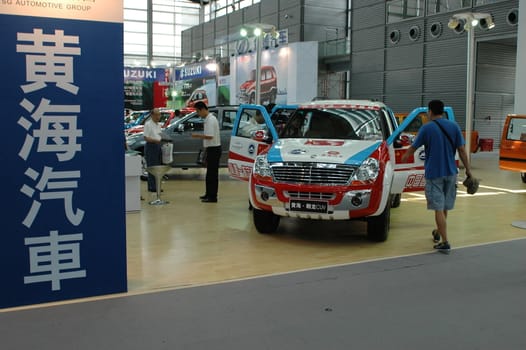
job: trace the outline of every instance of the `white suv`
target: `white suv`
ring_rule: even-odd
[[[281,217],[294,217],[307,219],[334,220],[365,219],[368,223],[367,234],[371,240],[384,241],[388,235],[390,219],[390,210],[393,199],[404,191],[424,190],[423,150],[417,150],[414,157],[401,165],[400,158],[410,144],[401,145],[401,140],[408,140],[400,135],[403,128],[399,128],[393,113],[384,103],[362,100],[344,100],[339,101],[317,101],[294,106],[295,110],[279,134],[272,122],[275,118],[267,114],[263,107],[254,105],[242,105],[238,111],[230,143],[229,168],[231,176],[249,181],[249,192],[255,226],[260,233],[271,233],[276,231]],[[265,116],[266,124],[248,137],[238,132],[244,121],[257,110]],[[402,126],[409,124],[412,118],[426,109],[420,108],[413,111]]]

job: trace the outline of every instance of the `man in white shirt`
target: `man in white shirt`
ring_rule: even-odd
[[[161,115],[159,109],[155,108],[150,112],[150,117],[145,124],[143,136],[146,142],[144,151],[147,168],[148,167],[162,164],[161,139],[161,127],[159,123]],[[156,184],[155,177],[149,173],[148,176],[148,192],[156,192]]]
[[[221,148],[219,123],[215,115],[209,113],[208,108],[204,102],[199,101],[194,106],[198,115],[202,118],[204,118],[204,130],[203,134],[192,134],[192,137],[203,139],[203,147],[206,151],[206,168],[207,168],[205,181],[206,185],[206,190],[204,195],[200,197],[201,201],[205,203],[217,203],[218,181],[219,177],[218,175],[220,158],[222,152]]]

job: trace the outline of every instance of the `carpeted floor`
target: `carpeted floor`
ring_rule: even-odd
[[[526,238],[507,242],[457,249],[449,255],[433,253],[395,258],[211,285],[71,304],[0,313],[0,330],[1,348],[6,350],[31,349],[47,350],[68,349],[82,350],[105,349],[387,349],[526,349]]]

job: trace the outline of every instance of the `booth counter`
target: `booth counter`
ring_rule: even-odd
[[[142,172],[142,160],[140,155],[133,153],[126,153],[125,156],[125,191],[126,189],[125,198],[126,203],[125,207],[127,212],[134,211],[138,211],[141,209],[140,196],[140,176]]]

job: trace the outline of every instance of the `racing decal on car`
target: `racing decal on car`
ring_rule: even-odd
[[[337,151],[328,151],[323,154],[322,155],[322,156],[331,157],[342,157],[341,153]]]
[[[228,166],[229,172],[231,176],[240,179],[244,180],[248,180],[249,179],[252,172],[252,166],[242,165],[244,164],[229,163]]]
[[[340,146],[344,145],[345,141],[339,140],[315,140],[309,139],[303,144],[307,145],[320,146]]]
[[[295,155],[301,155],[306,153],[307,151],[304,149],[294,149],[289,152],[289,153]]]
[[[415,189],[421,189],[425,187],[425,179],[424,174],[412,174],[414,175],[410,175],[407,179],[404,187],[408,190]]]

